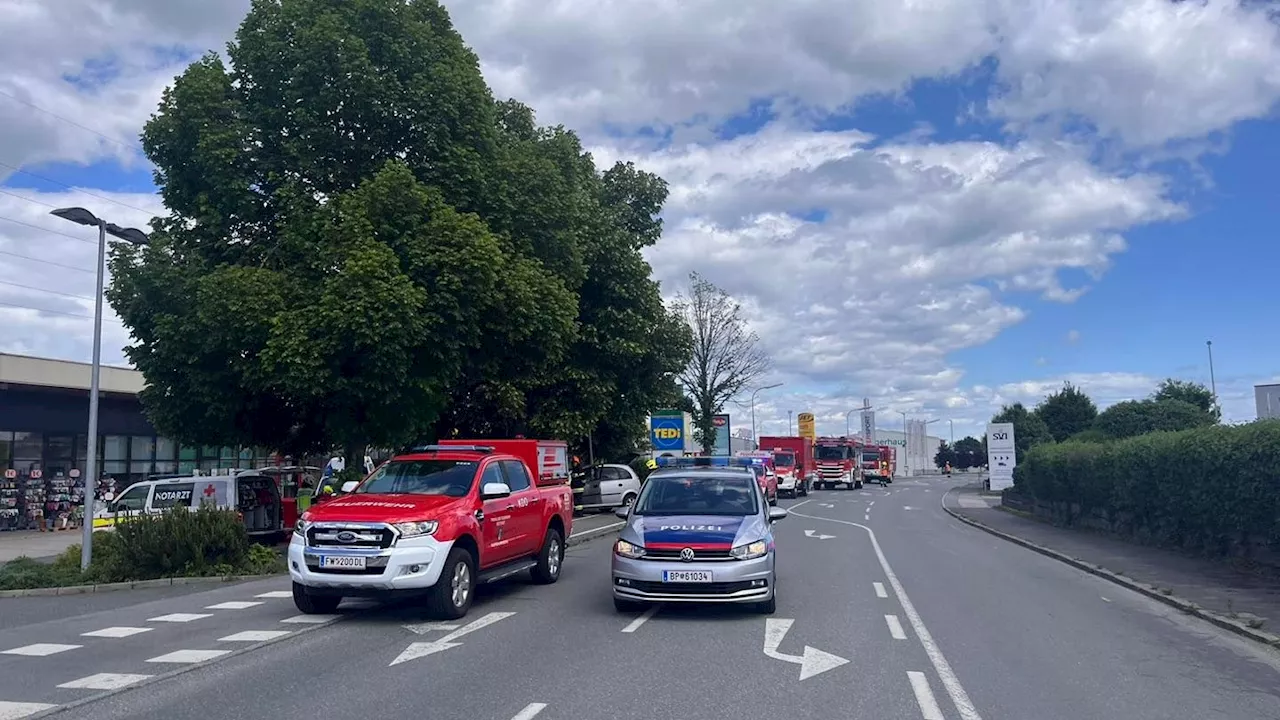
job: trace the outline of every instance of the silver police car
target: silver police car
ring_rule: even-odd
[[[750,468],[724,464],[660,469],[649,475],[638,498],[630,508],[618,508],[616,514],[627,521],[614,548],[611,569],[614,605],[619,612],[634,611],[655,602],[750,603],[766,614],[776,610],[775,544],[771,524],[787,516],[787,510],[768,505]],[[681,458],[676,460],[699,460],[703,458]]]

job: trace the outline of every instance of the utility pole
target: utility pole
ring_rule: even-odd
[[[1212,349],[1212,341],[1207,339],[1206,344],[1208,350],[1209,366],[1211,381],[1211,391],[1213,395],[1215,407],[1218,405],[1218,397],[1216,391],[1216,382],[1214,368]]]
[[[789,437],[794,435],[792,421],[793,411],[788,409],[788,435]]]

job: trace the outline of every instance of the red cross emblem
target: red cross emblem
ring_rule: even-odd
[[[213,497],[216,493],[216,489],[214,484],[210,483],[203,491],[203,495],[207,498]]]

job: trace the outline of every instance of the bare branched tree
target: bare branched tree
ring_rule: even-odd
[[[721,412],[725,403],[742,392],[771,369],[771,359],[760,349],[758,336],[748,328],[740,305],[723,290],[694,272],[690,276],[690,296],[678,299],[678,310],[685,317],[693,337],[692,360],[680,376],[680,381],[693,406],[694,436],[706,454],[712,451],[715,435],[713,416]]]

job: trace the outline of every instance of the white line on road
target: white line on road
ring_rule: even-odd
[[[885,589],[882,583],[878,582],[874,582],[873,585],[877,598],[886,598],[888,597]]]
[[[874,505],[875,503],[874,499],[873,501],[869,501],[867,504],[868,508]]]
[[[924,720],[946,720],[938,705],[924,672],[908,671],[908,677],[917,701],[920,706]]]
[[[622,633],[633,633],[641,627],[646,622],[657,613],[660,608],[660,605],[654,605],[622,629]]]
[[[285,598],[289,598],[293,595],[291,591],[270,591],[254,596],[257,598],[280,599]]]
[[[0,701],[0,720],[14,720],[55,708],[55,704]]]
[[[865,514],[864,515],[864,521],[869,521],[869,513]]]
[[[619,522],[593,529],[575,532],[570,535],[570,539],[581,538],[596,534],[599,534],[609,530],[624,526],[626,522]]]
[[[906,640],[906,635],[900,622],[896,615],[889,614],[884,616],[892,637],[897,640]]]
[[[538,715],[548,705],[544,703],[530,703],[511,719],[514,720],[531,720]]]
[[[962,720],[982,720],[980,715],[918,613],[911,602],[903,586],[889,564],[874,532],[871,528],[852,522],[797,513],[791,511],[796,516],[859,527],[868,533],[875,553],[889,583],[903,608],[911,625],[956,708]]]

